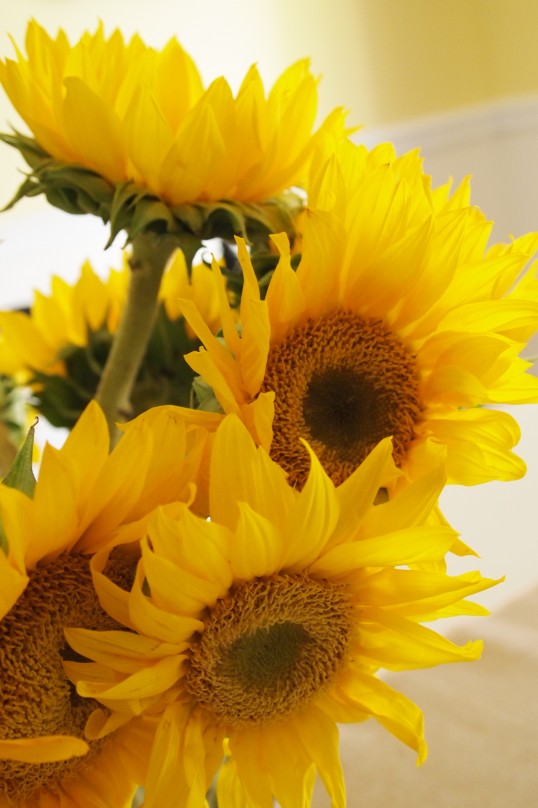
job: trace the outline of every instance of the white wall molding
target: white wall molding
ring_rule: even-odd
[[[478,142],[494,137],[509,137],[515,134],[538,132],[538,95],[532,95],[502,99],[489,103],[449,110],[445,112],[371,128],[366,127],[358,132],[357,139],[369,146],[387,140],[394,142],[400,152],[420,146],[425,153]]]

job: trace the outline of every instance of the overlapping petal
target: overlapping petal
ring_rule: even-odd
[[[73,630],[67,636],[75,649],[96,662],[68,667],[80,693],[98,698],[121,720],[149,712],[161,716],[147,782],[147,804],[168,808],[180,793],[185,804],[202,808],[207,788],[216,775],[224,808],[239,805],[268,808],[274,798],[285,808],[309,805],[316,772],[320,776],[335,806],[345,806],[344,782],[338,752],[337,722],[356,722],[372,717],[417,752],[419,763],[426,755],[421,710],[376,677],[376,669],[400,670],[475,659],[480,655],[480,642],[459,647],[419,622],[453,614],[481,613],[466,597],[495,584],[473,572],[449,578],[440,562],[458,539],[453,530],[436,517],[436,502],[445,477],[442,468],[430,472],[379,504],[374,504],[377,491],[396,474],[386,440],[342,486],[336,488],[312,453],[309,477],[302,490],[290,487],[280,467],[252,439],[236,415],[228,415],[216,430],[209,481],[210,521],[192,514],[185,505],[175,514],[156,513],[149,525],[132,591],[117,593],[102,573],[103,561],[95,558],[95,583],[104,607],[142,637],[122,640],[120,633]],[[277,715],[262,713],[285,698],[284,680],[294,675],[293,667],[272,682],[270,702],[264,702],[264,684],[273,664],[283,665],[281,634],[292,645],[300,641],[301,621],[318,608],[306,593],[304,612],[300,592],[315,588],[317,602],[331,592],[321,623],[324,631],[350,632],[347,648],[323,688],[316,686],[300,705]],[[340,510],[351,503],[354,490],[359,501],[352,518]],[[213,686],[222,687],[225,702],[213,703]],[[177,653],[169,631],[178,620]],[[243,684],[238,691],[227,689],[237,675]],[[238,694],[237,717],[227,702]],[[424,561],[438,562],[423,570],[414,566]],[[215,642],[215,660],[207,651]],[[382,531],[385,513],[388,532]],[[226,465],[233,451],[234,464]],[[150,649],[145,663],[143,649]]]
[[[137,784],[143,780],[155,727],[151,717],[129,720],[158,693],[174,684],[181,672],[183,651],[199,621],[171,615],[157,622],[151,612],[142,626],[159,637],[150,640],[132,631],[112,631],[113,625],[134,628],[122,583],[130,585],[137,554],[136,543],[144,534],[149,515],[162,505],[166,512],[179,512],[193,501],[206,438],[199,426],[188,427],[173,408],[161,408],[148,425],[142,416],[128,431],[116,449],[110,454],[108,427],[98,404],[90,404],[60,450],[46,445],[33,495],[0,484],[0,568],[3,586],[0,601],[0,643],[2,647],[2,708],[0,806],[10,808],[16,803],[21,808],[102,808],[105,802],[128,808]],[[86,693],[114,693],[119,683],[130,712],[126,717],[106,711],[91,717],[92,704],[71,693],[66,673],[76,678],[79,662],[64,661],[65,632],[71,624],[105,630],[97,643],[95,633],[82,630],[72,644],[97,660]],[[114,617],[101,610],[92,584],[89,565],[92,553],[95,579],[103,583],[102,603]],[[136,697],[125,691],[124,674],[131,674]],[[101,662],[116,654],[111,676]],[[115,556],[117,544],[130,545]],[[152,673],[147,672],[147,661],[154,658]],[[84,738],[84,723],[89,716],[88,736]],[[125,735],[127,721],[133,734]],[[113,581],[106,576],[114,569]]]
[[[159,51],[145,44],[138,35],[126,43],[118,29],[106,38],[101,24],[94,34],[86,33],[72,46],[62,30],[53,39],[34,21],[29,22],[26,37],[26,55],[16,48],[16,58],[0,63],[0,81],[15,108],[28,125],[40,147],[57,160],[90,168],[114,184],[131,181],[172,205],[214,200],[261,201],[305,180],[314,145],[325,134],[342,129],[342,113],[336,112],[313,134],[317,102],[316,80],[309,70],[308,60],[301,60],[284,71],[266,95],[255,65],[248,71],[236,97],[222,76],[205,89],[195,64],[174,37]]]
[[[224,412],[236,412],[261,443],[246,415],[262,396],[275,389],[272,455],[290,472],[292,462],[274,434],[285,427],[278,410],[288,407],[275,385],[275,376],[299,378],[301,358],[282,353],[304,327],[323,329],[323,318],[340,312],[360,323],[382,323],[414,368],[417,401],[412,435],[397,460],[404,476],[389,485],[392,490],[421,475],[445,456],[449,483],[477,484],[488,479],[511,480],[523,475],[525,466],[511,451],[517,440],[517,429],[512,416],[482,407],[538,401],[538,381],[520,355],[528,339],[538,330],[538,285],[534,267],[522,272],[538,246],[538,236],[533,233],[487,248],[491,225],[477,208],[470,205],[468,181],[452,192],[449,185],[432,190],[417,151],[398,157],[389,143],[370,150],[344,141],[330,155],[321,153],[309,180],[309,208],[302,222],[302,257],[296,272],[291,269],[289,244],[285,235],[272,236],[280,258],[262,302],[250,288],[251,264],[244,243],[239,241],[239,257],[246,277],[240,316],[246,324],[254,306],[269,326],[232,334],[228,326],[217,346],[197,330],[206,349],[186,358],[211,387]],[[292,427],[286,420],[283,442],[314,439],[314,429],[304,414],[304,422]],[[349,373],[353,345],[346,356],[344,333],[332,366]],[[326,393],[335,398],[334,420],[345,406],[346,394]],[[288,394],[290,383],[282,382],[287,395],[306,396],[302,386]],[[336,451],[347,458],[349,445],[343,438]],[[221,322],[229,320],[228,305],[221,301]],[[196,316],[193,310],[187,316],[196,332]],[[313,371],[305,368],[305,391]],[[278,357],[278,373],[270,362],[273,355]],[[379,387],[384,384],[378,362]],[[357,409],[357,431],[362,416]],[[296,412],[304,412],[302,399]]]

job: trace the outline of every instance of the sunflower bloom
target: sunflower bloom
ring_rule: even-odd
[[[72,286],[58,276],[52,277],[50,296],[35,292],[31,313],[0,311],[0,372],[17,379],[18,383],[30,385],[38,409],[55,425],[72,427],[83,409],[94,396],[125,304],[131,271],[126,257],[122,270],[111,270],[106,280],[102,280],[86,261],[76,282]],[[131,399],[133,417],[156,403],[188,404],[193,373],[183,360],[183,354],[197,347],[199,342],[181,316],[179,300],[186,297],[194,301],[212,330],[216,331],[220,323],[216,278],[205,264],[195,264],[188,273],[183,253],[176,251],[168,263],[161,283],[157,319]]]
[[[538,401],[538,379],[526,373],[530,364],[518,355],[538,326],[538,282],[532,272],[517,278],[538,246],[537,233],[486,249],[491,226],[476,207],[470,207],[467,181],[451,195],[449,185],[432,190],[416,151],[398,158],[387,143],[371,150],[347,142],[310,178],[309,207],[303,220],[302,257],[296,272],[292,270],[287,237],[272,236],[281,257],[262,302],[245,245],[239,240],[239,255],[245,280],[241,303],[241,334],[236,331],[225,296],[221,294],[221,319],[225,343],[213,337],[193,305],[186,301],[182,310],[206,348],[187,357],[187,361],[211,389],[223,413],[235,412],[297,485],[304,485],[309,466],[308,454],[300,439],[307,439],[336,485],[345,480],[383,437],[393,436],[395,461],[409,481],[444,458],[450,483],[471,484],[522,477],[526,466],[511,450],[520,436],[515,420],[495,405]]]
[[[279,77],[267,96],[255,65],[247,73],[236,96],[222,76],[205,89],[195,63],[174,38],[159,52],[135,36],[127,44],[118,29],[106,39],[101,25],[94,34],[86,33],[72,46],[63,30],[53,39],[33,20],[26,33],[26,57],[17,48],[17,59],[0,63],[0,80],[13,105],[33,133],[35,140],[17,136],[4,138],[19,149],[33,168],[52,157],[56,164],[43,166],[46,176],[38,170],[39,181],[60,193],[61,200],[48,193],[49,200],[62,206],[71,204],[56,171],[62,166],[76,167],[76,172],[66,173],[64,187],[83,189],[79,207],[102,215],[108,185],[119,189],[120,208],[126,200],[126,184],[130,186],[128,208],[147,194],[176,209],[183,205],[229,200],[246,204],[266,201],[305,179],[314,144],[324,133],[342,130],[342,113],[336,110],[316,134],[312,133],[317,104],[316,80],[310,73],[307,60],[296,62]]]
[[[96,705],[75,695],[62,666],[71,655],[65,643],[64,628],[71,625],[104,630],[119,628],[119,624],[101,609],[93,585],[89,562],[92,554],[112,545],[123,545],[112,552],[106,571],[117,586],[130,589],[136,563],[134,551],[123,546],[143,535],[149,512],[159,504],[172,511],[176,501],[191,502],[201,450],[199,433],[194,433],[168,413],[153,421],[151,430],[140,420],[110,456],[107,423],[97,405],[91,404],[60,450],[45,447],[39,477],[32,498],[13,488],[0,485],[0,571],[2,582],[0,594],[0,649],[2,657],[0,695],[0,808],[100,808],[104,804],[128,808],[136,785],[143,776],[155,729],[149,717],[131,723],[128,735],[119,725],[106,739],[87,742],[84,737],[85,724]]]
[[[450,614],[481,614],[484,610],[464,598],[493,584],[474,572],[455,577],[407,568],[409,564],[441,561],[456,539],[452,528],[426,522],[445,481],[441,466],[381,505],[372,505],[379,489],[397,473],[392,461],[390,439],[385,439],[341,487],[336,488],[311,451],[311,469],[302,491],[290,487],[281,468],[253,440],[240,420],[230,415],[216,431],[209,487],[211,522],[196,516],[185,506],[179,516],[157,512],[150,523],[131,593],[123,592],[102,573],[107,554],[97,554],[91,564],[103,607],[132,632],[68,630],[69,645],[94,663],[66,663],[80,695],[97,699],[113,711],[110,719],[96,711],[89,724],[104,738],[108,726],[141,715],[162,715],[149,765],[145,803],[146,808],[203,807],[206,790],[226,757],[217,779],[220,808],[271,806],[273,797],[284,808],[309,805],[316,772],[320,775],[335,808],[345,806],[345,791],[339,758],[337,723],[363,721],[371,716],[417,752],[419,763],[426,754],[421,713],[416,706],[376,677],[376,669],[400,670],[478,658],[482,645],[477,641],[460,648],[419,623]]]

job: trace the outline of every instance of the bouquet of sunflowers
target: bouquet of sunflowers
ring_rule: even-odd
[[[488,247],[491,225],[470,200],[469,185],[432,187],[417,151],[398,156],[387,142],[370,150],[352,141],[343,110],[337,109],[314,131],[317,85],[306,60],[290,66],[267,94],[255,67],[249,71],[235,96],[222,76],[205,89],[194,63],[174,38],[159,52],[136,36],[126,43],[118,30],[107,39],[101,26],[72,45],[61,30],[55,39],[31,21],[24,53],[0,63],[0,82],[32,134],[13,132],[0,137],[24,156],[29,171],[11,203],[39,193],[64,211],[97,215],[126,240],[125,262],[102,281],[87,263],[74,287],[54,277],[50,297],[37,294],[30,312],[1,312],[0,372],[8,405],[23,390],[28,407],[70,431],[62,448],[44,447],[37,482],[32,471],[33,426],[0,486],[0,808],[129,808],[136,794],[146,808],[296,808],[309,806],[318,775],[335,808],[347,805],[336,725],[375,719],[424,760],[426,751],[421,710],[385,682],[382,673],[478,659],[481,642],[456,645],[431,628],[433,619],[487,612],[469,597],[497,583],[474,572],[450,575],[451,555],[474,555],[442,515],[437,503],[444,486],[520,478],[526,467],[512,450],[519,437],[516,421],[496,405],[538,401],[538,382],[519,353],[538,328],[538,281],[529,261],[538,247],[538,233]]]

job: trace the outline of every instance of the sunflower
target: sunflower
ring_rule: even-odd
[[[225,296],[221,293],[221,319],[225,342],[212,336],[195,306],[186,301],[182,310],[206,348],[185,358],[211,389],[223,413],[238,413],[255,438],[288,473],[293,484],[304,485],[310,462],[301,438],[307,439],[336,485],[347,478],[382,437],[393,436],[395,461],[409,481],[444,458],[450,483],[475,484],[494,479],[509,480],[523,476],[526,466],[511,450],[520,436],[514,419],[495,405],[538,401],[538,379],[525,372],[530,365],[518,355],[538,326],[538,282],[532,272],[518,276],[538,245],[537,233],[486,249],[491,227],[477,208],[470,205],[467,180],[451,195],[449,184],[432,190],[417,151],[397,157],[391,144],[383,144],[370,151],[346,141],[311,177],[308,208],[303,222],[302,257],[296,272],[292,269],[287,238],[283,234],[272,236],[281,256],[262,301],[244,242],[237,240],[245,281],[240,310],[241,334],[235,328]]]
[[[3,138],[19,149],[35,173],[32,180],[21,187],[21,193],[45,191],[52,204],[107,216],[111,215],[111,193],[116,192],[113,215],[122,229],[126,214],[132,223],[142,215],[145,223],[170,219],[173,215],[153,203],[159,199],[191,230],[200,231],[194,222],[201,212],[181,213],[180,206],[229,200],[247,205],[244,213],[262,221],[264,216],[251,205],[267,200],[305,179],[314,144],[320,136],[342,130],[343,116],[337,109],[314,135],[312,131],[317,107],[316,82],[305,59],[286,69],[266,96],[257,67],[249,69],[235,97],[223,76],[205,89],[195,64],[174,37],[160,52],[146,45],[137,34],[126,44],[119,29],[106,39],[101,25],[93,35],[87,32],[72,46],[62,29],[54,39],[32,20],[26,33],[26,57],[17,48],[17,59],[0,62],[0,80],[13,105],[32,132],[35,139],[18,135]],[[223,203],[219,212],[220,225],[228,207]],[[239,207],[229,215],[231,223],[241,213]]]
[[[117,586],[130,589],[137,559],[134,541],[143,533],[149,512],[159,504],[172,511],[176,501],[191,501],[199,462],[202,434],[194,433],[168,412],[153,420],[151,429],[140,420],[110,456],[108,452],[108,428],[98,405],[90,404],[60,450],[47,446],[43,453],[39,477],[32,497],[6,485],[0,485],[0,571],[2,582],[0,597],[0,653],[2,658],[0,696],[0,808],[100,808],[105,804],[126,808],[143,774],[155,729],[153,719],[144,717],[130,724],[129,732],[120,727],[104,740],[86,742],[83,728],[96,705],[77,696],[62,669],[66,660],[74,658],[65,643],[64,628],[69,625],[103,629],[119,628],[119,624],[103,611],[95,593],[89,563],[93,553],[116,544],[106,570]]]
[[[301,492],[288,485],[284,471],[255,443],[242,423],[232,414],[217,429],[212,455],[209,493],[211,522],[194,515],[186,505],[174,517],[157,510],[149,526],[131,593],[117,588],[103,572],[107,553],[94,556],[92,567],[103,608],[133,632],[68,630],[66,636],[73,649],[94,663],[71,662],[66,665],[80,695],[101,701],[113,713],[110,719],[96,712],[89,723],[106,736],[106,724],[162,713],[150,762],[146,786],[145,808],[203,807],[207,788],[219,770],[217,791],[221,808],[267,808],[275,798],[283,808],[308,805],[317,770],[336,808],[346,805],[335,723],[362,721],[372,716],[424,759],[426,751],[420,709],[375,676],[377,669],[400,670],[478,658],[482,646],[478,641],[459,647],[419,623],[448,615],[484,613],[482,608],[464,598],[493,584],[474,572],[450,578],[443,572],[409,569],[410,564],[441,561],[457,537],[450,526],[426,523],[445,481],[442,466],[410,485],[383,504],[373,505],[378,490],[396,474],[390,439],[384,439],[342,486],[336,488],[308,447],[312,467]]]
[[[72,427],[86,405],[95,394],[125,303],[131,270],[126,256],[122,270],[111,270],[106,280],[101,279],[87,262],[83,265],[79,278],[72,286],[56,275],[52,279],[50,296],[36,291],[31,313],[5,311],[0,313],[0,372],[16,378],[18,382],[31,386],[35,405],[54,425]],[[164,403],[188,405],[193,373],[183,359],[183,354],[198,346],[199,342],[181,316],[178,300],[185,297],[193,299],[204,313],[204,318],[215,332],[219,326],[218,303],[215,276],[205,264],[195,264],[188,274],[184,256],[180,251],[175,251],[167,266],[161,283],[157,319],[131,398],[132,411],[129,415],[134,416],[154,405]]]

